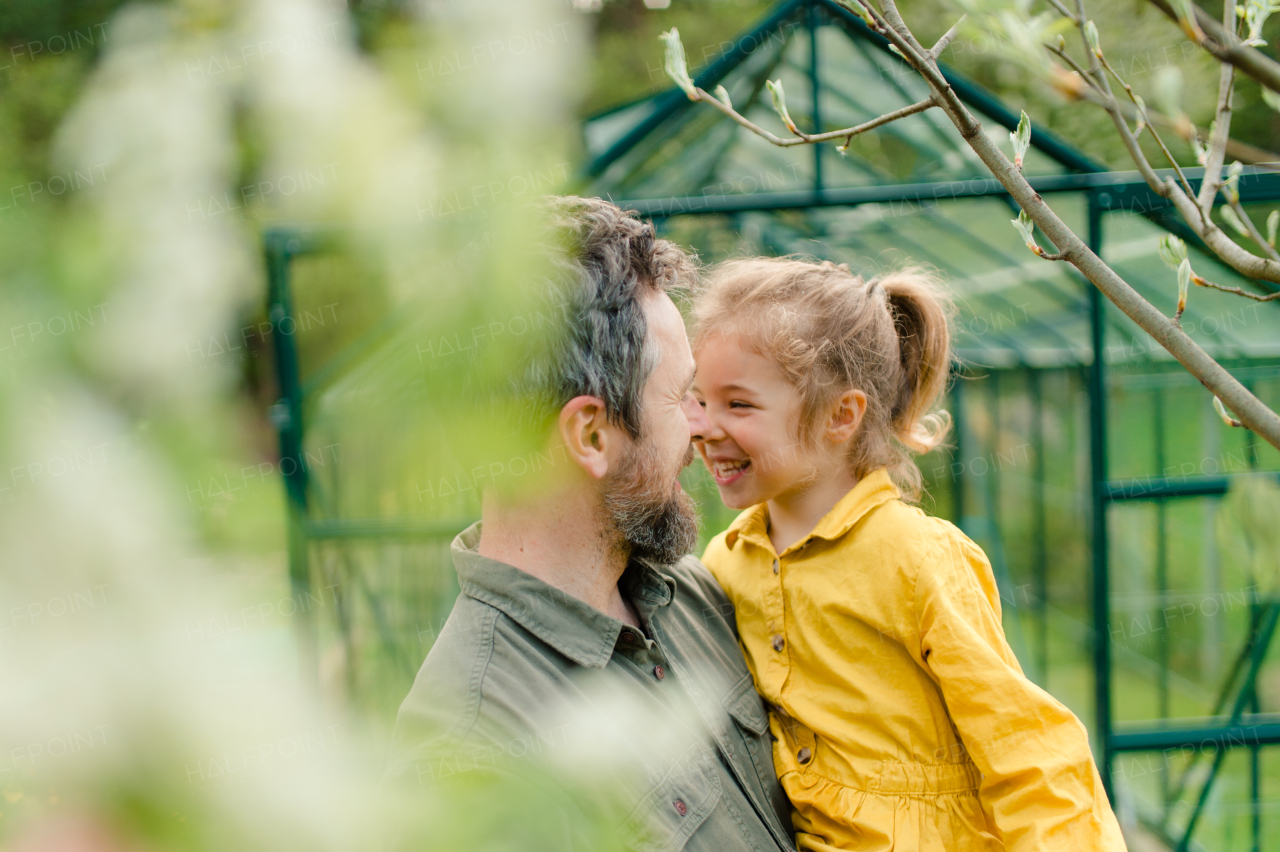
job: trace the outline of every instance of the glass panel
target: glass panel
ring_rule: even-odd
[[[814,188],[814,150],[810,145],[778,149],[708,106],[682,103],[679,109],[594,182],[590,191],[630,199],[742,194]],[[933,109],[856,137],[845,156],[835,151],[836,141],[822,145],[823,187],[832,188],[986,178],[988,173],[946,118]],[[822,130],[852,127],[925,98],[928,90],[919,76],[895,56],[850,37],[835,26],[821,26],[817,32]],[[780,29],[726,76],[723,82],[736,108],[752,122],[783,139],[789,136],[764,87],[765,79],[782,81],[789,113],[800,129],[810,132],[814,129],[809,30],[793,26]],[[656,97],[586,121],[584,133],[593,156],[599,154],[650,115],[657,104]],[[1064,173],[1061,165],[1033,147],[1025,160],[1024,172],[1034,175]],[[990,123],[986,131],[1008,150],[1007,131]]]

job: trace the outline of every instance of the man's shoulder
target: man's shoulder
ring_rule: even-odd
[[[726,594],[716,579],[702,561],[692,555],[687,555],[677,562],[664,568],[665,573],[669,574],[676,582],[674,602],[683,606],[693,606],[702,609],[709,607],[719,612],[725,606],[728,617],[731,621],[733,611]]]
[[[429,651],[399,709],[393,751],[413,743],[417,745],[448,741],[455,742],[472,735],[479,717],[480,705],[480,688],[492,655],[497,622],[500,614],[496,609],[463,595],[458,597],[448,617],[433,640]]]
[[[415,766],[419,777],[426,771],[434,776],[458,762],[484,762],[483,750],[496,757],[519,738],[536,744],[539,733],[546,737],[555,734],[539,730],[537,708],[544,705],[555,674],[567,662],[557,660],[553,651],[497,608],[462,593],[435,640],[398,712],[388,775],[406,773]]]
[[[535,689],[537,681],[556,676],[552,673],[570,665],[556,651],[499,608],[464,594],[459,596],[449,616],[434,642],[402,707],[401,713],[420,710],[448,725],[454,735],[463,736],[491,702],[518,708],[525,697],[521,691]],[[542,675],[538,679],[528,677],[535,670]]]

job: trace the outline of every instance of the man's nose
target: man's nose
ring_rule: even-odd
[[[703,441],[712,430],[711,425],[705,411],[694,396],[690,394],[685,398],[684,409],[689,423],[691,435],[691,441]]]

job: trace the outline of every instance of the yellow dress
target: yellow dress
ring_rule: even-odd
[[[1083,725],[1068,709],[1025,677],[1002,632],[1000,600],[991,568],[983,552],[954,526],[903,503],[887,472],[881,469],[862,479],[805,538],[778,555],[769,540],[765,504],[747,510],[709,544],[703,560],[734,602],[742,645],[757,688],[770,706],[776,772],[793,805],[793,821],[800,850],[1123,850],[1125,845],[1096,768]]]

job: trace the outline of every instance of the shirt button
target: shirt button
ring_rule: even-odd
[[[780,565],[778,559],[774,559],[772,565],[772,570],[775,575],[779,574],[780,570]]]
[[[629,631],[624,631],[621,635],[622,641],[629,643],[636,642],[636,635]]]
[[[775,651],[780,652],[784,649],[785,641],[783,635],[777,634],[772,637],[772,646]]]
[[[672,803],[677,813],[682,817],[686,815],[688,810],[686,804],[681,800],[677,799]]]
[[[812,757],[811,750],[807,747],[802,747],[797,756],[800,764],[805,765],[811,761]]]
[[[664,669],[660,664],[654,668],[653,672],[656,678],[660,680],[665,678],[665,673]]]

